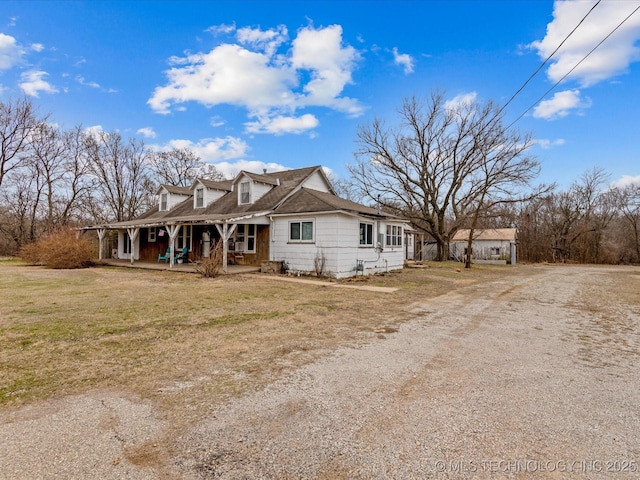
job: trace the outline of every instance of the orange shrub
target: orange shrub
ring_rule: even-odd
[[[29,263],[43,265],[49,268],[58,269],[68,269],[85,267],[93,265],[92,257],[95,258],[94,245],[87,239],[82,237],[76,238],[76,232],[71,230],[65,230],[50,235],[22,248],[20,252],[20,257]]]

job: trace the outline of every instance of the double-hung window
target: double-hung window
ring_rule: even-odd
[[[289,242],[314,242],[314,221],[298,221],[296,222],[289,222]]]
[[[240,203],[243,204],[247,204],[251,203],[250,192],[250,182],[246,181],[244,181],[240,183]]]
[[[168,194],[166,193],[162,193],[160,196],[160,211],[167,211],[168,209]]]
[[[386,230],[386,246],[402,246],[402,226],[397,226],[387,225]]]
[[[362,246],[373,246],[373,224],[367,223],[359,223],[359,244]]]
[[[196,189],[195,194],[195,208],[200,208],[204,207],[204,188],[201,187]]]

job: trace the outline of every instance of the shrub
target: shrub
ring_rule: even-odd
[[[316,277],[320,277],[324,276],[326,263],[326,257],[324,251],[320,250],[316,252],[314,259],[314,270]]]
[[[43,265],[49,268],[56,269],[67,269],[87,267],[94,264],[92,259],[95,255],[94,246],[88,239],[76,236],[76,232],[71,230],[64,230],[52,234],[35,242],[25,246],[20,251],[19,256],[25,261],[32,264]]]
[[[196,267],[196,271],[201,274],[202,277],[207,278],[214,278],[219,275],[221,264],[222,266],[223,248],[222,241],[218,240],[213,245],[210,252],[210,257],[204,258],[201,264]]]

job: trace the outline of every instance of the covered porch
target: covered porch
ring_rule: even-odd
[[[131,266],[142,264],[141,268],[195,271],[197,263],[211,256],[216,242],[222,245],[222,271],[228,274],[231,267],[249,267],[252,271],[259,270],[261,262],[269,259],[269,222],[262,213],[258,215],[228,216],[213,216],[204,220],[185,217],[179,221],[131,221],[99,226],[87,227],[83,230],[96,230],[99,244],[99,260],[105,263],[110,262],[123,267],[126,262]],[[109,247],[105,243],[114,245]]]

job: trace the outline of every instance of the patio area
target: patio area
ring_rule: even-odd
[[[168,263],[160,262],[155,262],[135,261],[132,265],[129,259],[104,259],[99,262],[104,265],[114,266],[128,268],[132,268],[154,270],[162,270],[189,273],[197,273],[197,264],[193,263],[179,264],[175,264],[171,268]],[[261,267],[254,265],[228,265],[226,275],[259,272]],[[225,273],[221,271],[221,275],[225,275]]]

